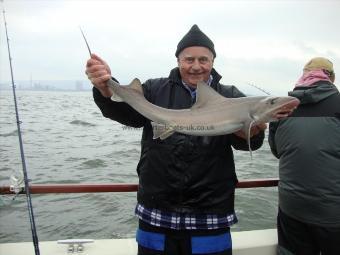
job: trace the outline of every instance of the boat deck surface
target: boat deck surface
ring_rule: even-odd
[[[135,239],[131,238],[132,239],[106,239],[96,240],[92,243],[84,243],[84,251],[80,253],[75,252],[71,253],[67,251],[68,245],[66,244],[58,244],[57,241],[44,241],[39,243],[40,253],[42,255],[63,255],[67,254],[100,255],[137,255],[137,245]],[[233,251],[233,255],[276,255],[277,237],[276,229],[267,229],[265,230],[259,230],[236,232],[232,232]],[[0,255],[34,255],[34,248],[32,242],[23,242],[19,243],[0,243]]]

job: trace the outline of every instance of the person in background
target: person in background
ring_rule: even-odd
[[[230,233],[230,226],[236,223],[237,219],[234,208],[234,192],[237,181],[232,148],[239,150],[249,150],[243,131],[232,134],[211,137],[193,136],[176,133],[164,140],[153,139],[153,131],[149,120],[137,112],[125,103],[111,101],[112,92],[106,84],[107,79],[111,79],[111,72],[107,63],[93,53],[91,57],[87,62],[86,73],[94,86],[93,91],[94,100],[104,116],[125,125],[133,127],[143,127],[141,143],[141,154],[137,169],[139,184],[135,214],[140,219],[136,237],[138,244],[138,255],[162,254],[171,255],[204,254],[225,255],[232,254],[232,245]],[[186,35],[178,43],[176,53],[178,67],[171,70],[169,76],[165,78],[149,79],[142,85],[145,98],[153,104],[170,109],[182,109],[189,108],[195,103],[197,83],[203,80],[212,88],[225,97],[233,98],[246,96],[234,86],[223,86],[220,82],[221,77],[213,67],[216,54],[213,42],[195,24]],[[256,126],[251,131],[251,149],[256,150],[263,144],[265,124]]]
[[[278,240],[278,254],[315,255],[319,254],[326,255],[340,255],[340,93],[334,84],[335,76],[332,62],[325,58],[318,57],[310,60],[304,67],[302,76],[298,81],[293,91],[288,95],[296,97],[300,100],[300,104],[290,117],[269,124],[269,142],[272,152],[279,160],[279,208],[277,220]]]

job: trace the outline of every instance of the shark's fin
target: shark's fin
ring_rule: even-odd
[[[128,87],[135,90],[141,94],[144,95],[143,89],[140,81],[138,78],[136,78],[126,87]]]
[[[112,97],[111,95],[111,100],[115,102],[123,102],[122,98],[120,97],[115,93],[113,93]]]
[[[172,135],[175,131],[171,126],[166,126],[166,125],[153,122],[151,122],[151,123],[153,130],[153,139],[161,138],[159,139],[163,140],[167,138]]]
[[[218,103],[227,100],[227,98],[223,97],[203,81],[199,81],[197,85],[196,97],[196,101],[192,108],[193,109],[201,108],[202,107],[209,104],[220,104]]]

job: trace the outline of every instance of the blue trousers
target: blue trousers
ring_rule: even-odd
[[[138,245],[138,255],[202,255],[206,254],[209,255],[232,255],[232,245],[230,233],[230,229],[206,230],[175,230],[157,227],[152,226],[139,220],[139,227],[137,231],[136,238]]]

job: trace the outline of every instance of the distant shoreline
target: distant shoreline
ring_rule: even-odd
[[[36,92],[43,91],[48,91],[61,92],[65,91],[70,92],[88,92],[92,90],[92,88],[84,89],[80,90],[72,89],[41,89],[37,89],[21,88],[16,88],[16,91],[38,91]],[[1,88],[0,86],[0,91],[12,91],[12,88]]]
[[[18,80],[20,81],[15,81],[16,88],[17,90],[38,91],[88,91],[92,89],[92,86],[88,80]],[[0,91],[5,90],[12,90],[12,84],[9,80],[5,82],[1,82],[0,85]]]

